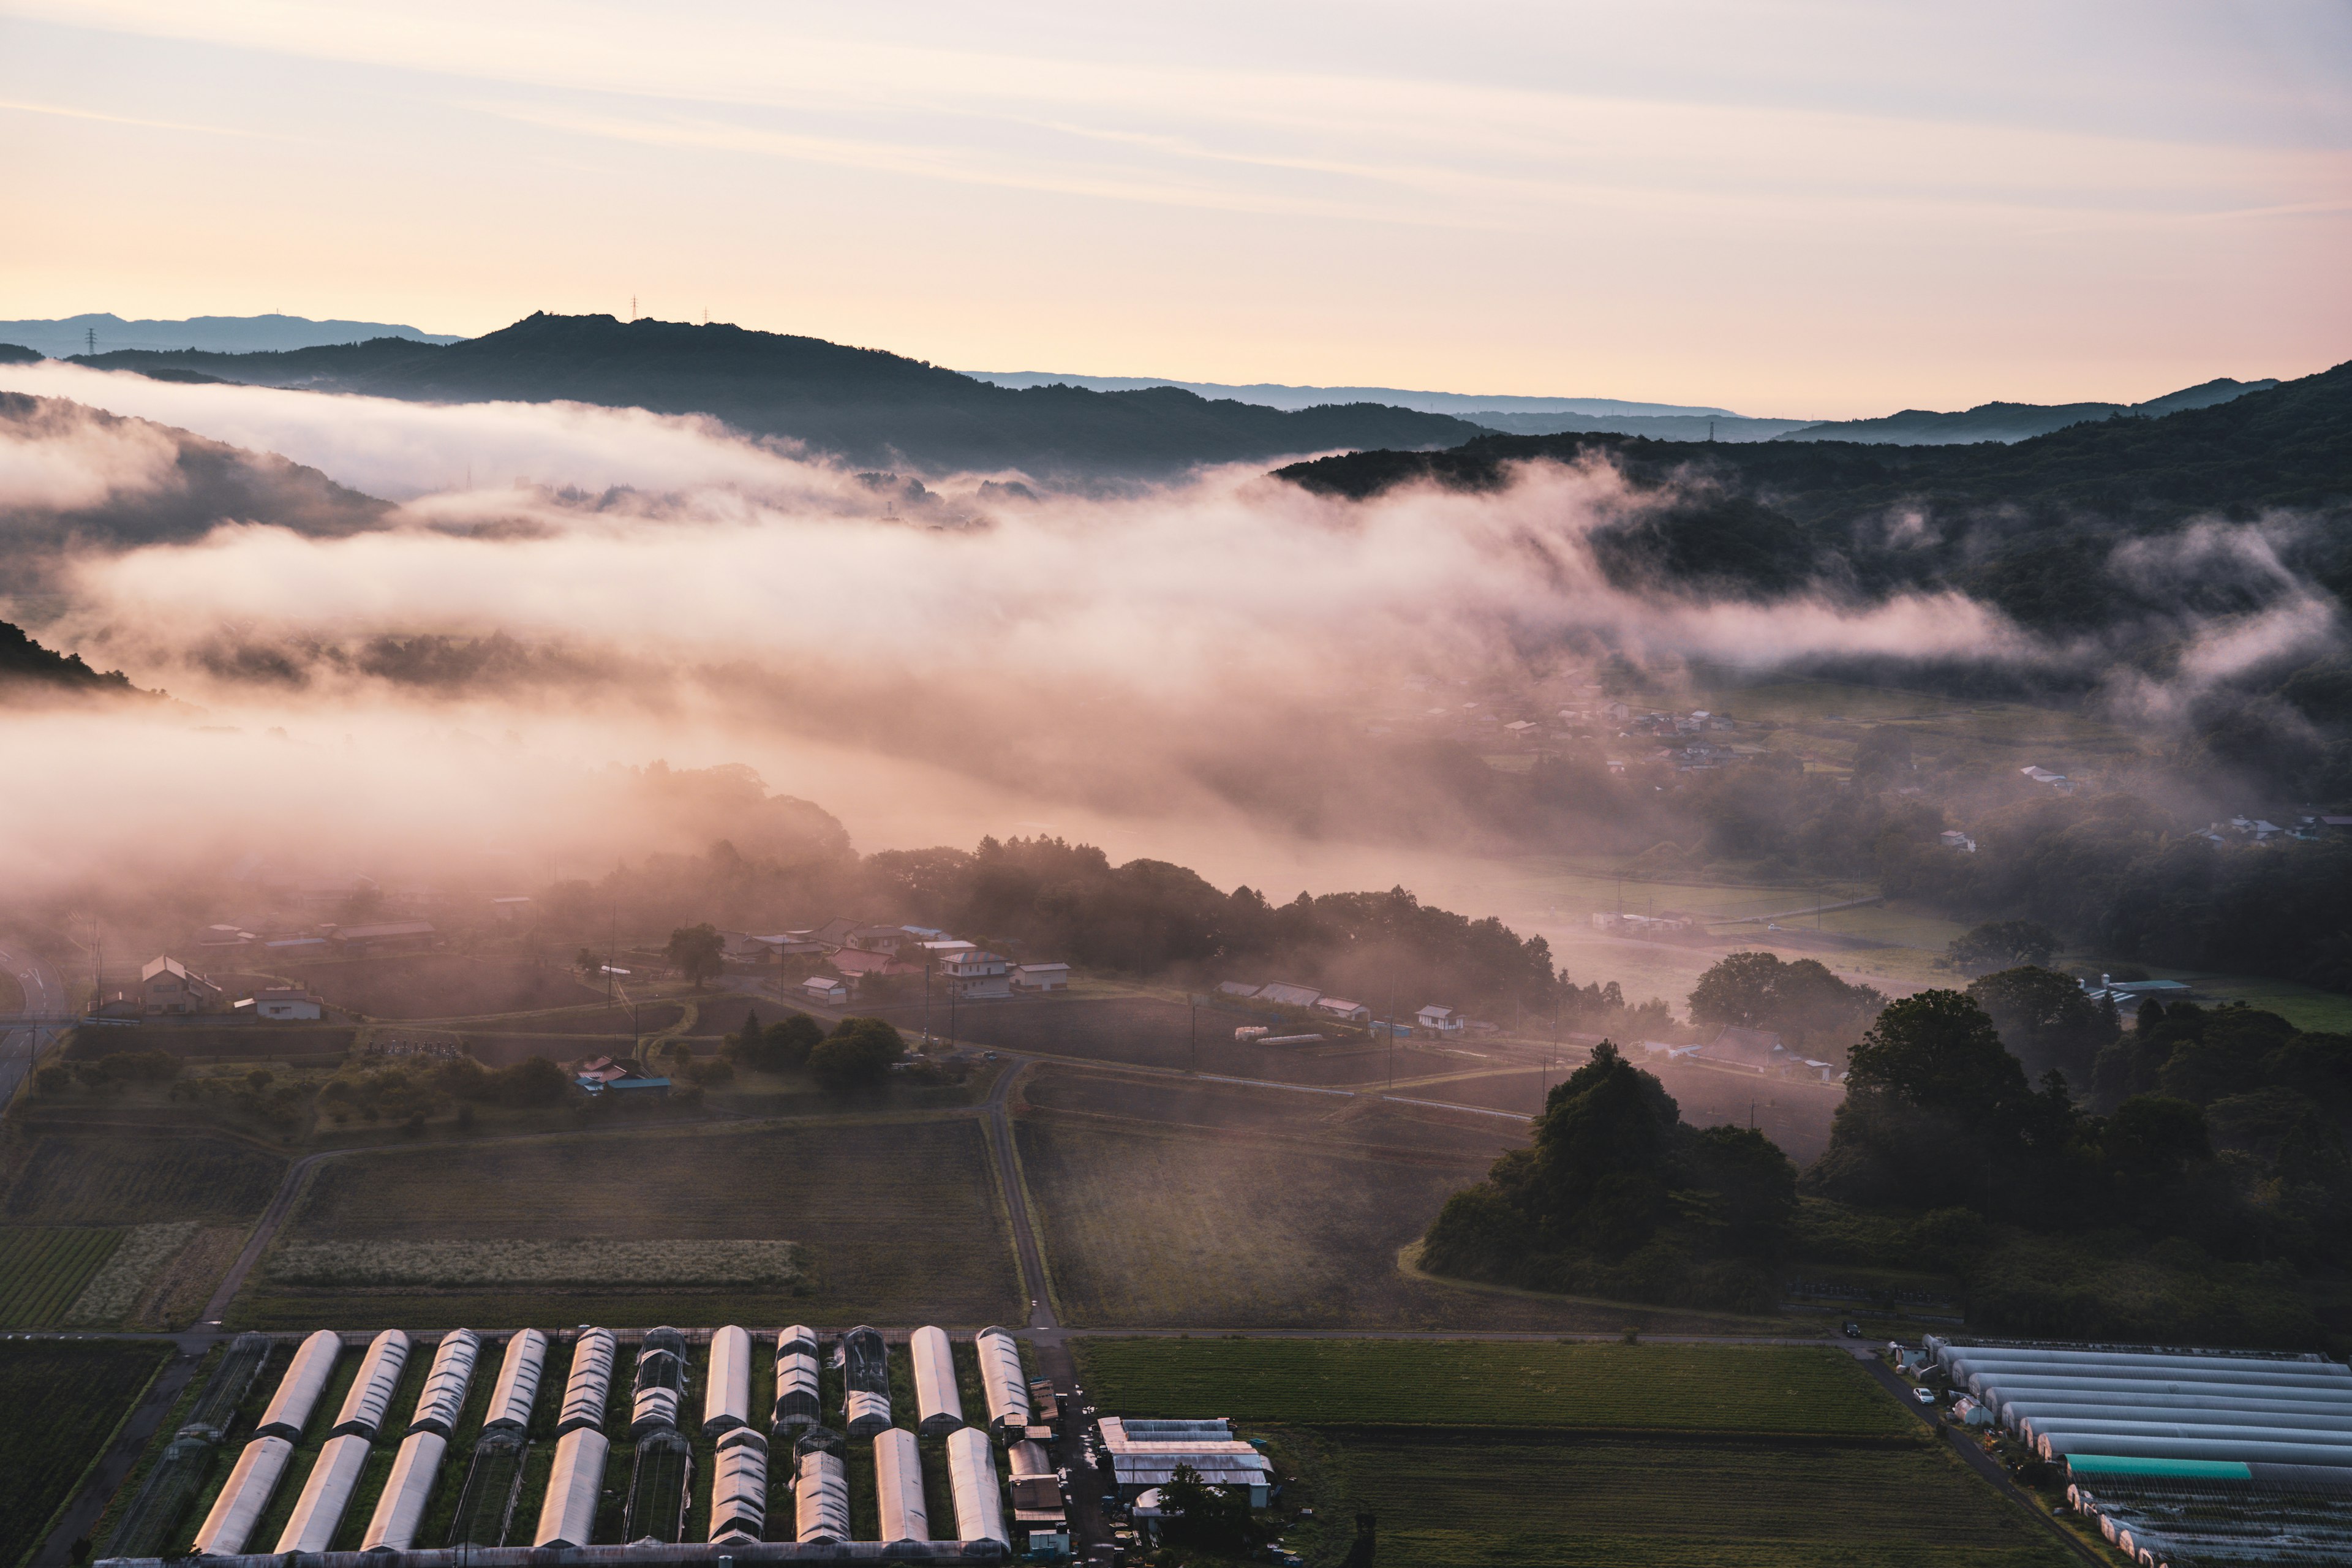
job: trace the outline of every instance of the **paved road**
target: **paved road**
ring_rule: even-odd
[[[25,994],[25,1014],[63,1016],[68,1011],[66,984],[51,966],[19,944],[0,945],[0,968],[12,975]],[[30,1025],[7,1030],[0,1038],[0,1104],[5,1104],[17,1089],[46,1041],[57,1033],[56,1026]]]

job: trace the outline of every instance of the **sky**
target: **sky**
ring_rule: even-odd
[[[1764,416],[1847,417],[1990,401],[2138,400],[2217,376],[2297,376],[2352,356],[2352,8],[2336,0],[1909,3],[1381,4],[992,5],[373,0],[366,6],[267,0],[0,0],[0,123],[12,237],[0,258],[0,317],[295,313],[477,334],[538,310],[718,320],[878,347],[958,367],[1710,403]]]

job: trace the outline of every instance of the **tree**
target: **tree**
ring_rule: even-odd
[[[745,1030],[728,1038],[724,1050],[750,1070],[780,1072],[796,1069],[807,1064],[814,1050],[825,1038],[823,1029],[811,1016],[795,1012],[762,1029],[752,1029],[756,1018],[748,1019]]]
[[[2100,1138],[2107,1169],[2126,1194],[2178,1182],[2190,1165],[2212,1158],[2204,1110],[2190,1101],[2161,1096],[2144,1095],[2126,1100],[2105,1122]]]
[[[1688,998],[1693,1021],[1777,1030],[1802,1047],[1831,1042],[1845,1045],[1886,1004],[1884,994],[1872,987],[1846,983],[1817,961],[1804,958],[1788,963],[1770,952],[1739,952],[1726,956],[1703,974]]]
[[[1705,1194],[1709,1222],[1721,1226],[1727,1249],[1743,1257],[1771,1258],[1780,1254],[1798,1213],[1797,1171],[1785,1153],[1760,1131],[1721,1124],[1687,1136],[1686,1162],[1691,1185]]]
[[[2021,965],[2043,966],[2057,948],[2057,939],[2046,927],[2025,920],[1982,923],[1948,945],[1948,955],[1955,967],[1970,975]]]
[[[1163,1515],[1161,1532],[1169,1543],[1237,1560],[1259,1556],[1274,1532],[1253,1514],[1245,1489],[1208,1486],[1192,1466],[1179,1463],[1169,1483],[1160,1489]]]
[[[879,1018],[849,1016],[809,1055],[808,1065],[818,1084],[828,1093],[845,1095],[873,1089],[887,1081],[891,1066],[903,1055],[903,1042],[895,1027]]]
[[[1546,1235],[1610,1258],[1623,1257],[1654,1235],[1668,1189],[1668,1165],[1679,1109],[1654,1077],[1626,1063],[1611,1041],[1597,1045],[1589,1062],[1550,1092],[1529,1149],[1505,1155],[1492,1174],[1503,1193]]]
[[[2093,1068],[2099,1051],[2117,1038],[2120,1031],[2112,1005],[2094,1002],[2080,984],[2063,974],[2033,965],[2022,965],[1978,977],[1966,991],[1991,1018],[2004,1044],[2018,1058],[2029,1078],[2038,1079],[2051,1069],[2061,1072],[2071,1086],[2087,1089],[2093,1082]]]
[[[669,963],[682,973],[698,989],[723,970],[724,942],[714,925],[705,923],[676,929],[670,935],[666,955]]]
[[[583,973],[593,973],[602,966],[602,960],[590,949],[583,946],[575,955],[574,963],[577,970]]]

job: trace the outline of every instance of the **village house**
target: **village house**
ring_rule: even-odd
[[[914,936],[904,928],[893,925],[869,925],[859,927],[849,933],[846,945],[870,952],[896,955],[902,946],[914,941]]]
[[[323,1017],[324,1000],[313,993],[300,987],[270,987],[262,989],[235,1004],[235,1009],[258,1019],[280,1021],[315,1021]]]
[[[221,987],[204,976],[191,971],[174,958],[161,955],[142,966],[140,991],[141,1011],[147,1016],[181,1016],[219,1011],[224,994]]]
[[[806,998],[812,1001],[833,1005],[846,1004],[850,995],[848,984],[840,978],[833,976],[812,976],[803,980],[796,989]]]
[[[1416,1015],[1416,1027],[1439,1036],[1459,1033],[1465,1026],[1466,1020],[1453,1009],[1434,1005],[1421,1007]]]
[[[1323,996],[1315,1003],[1315,1010],[1351,1023],[1369,1024],[1370,1017],[1370,1009],[1366,1005],[1336,996]]]
[[[943,954],[939,961],[940,972],[949,985],[951,995],[963,999],[1005,997],[1011,995],[1010,962],[1006,957],[967,945],[963,950]]]

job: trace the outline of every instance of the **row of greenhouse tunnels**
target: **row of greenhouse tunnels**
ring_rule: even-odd
[[[189,1552],[215,1558],[613,1547],[736,1549],[749,1561],[779,1555],[771,1543],[832,1549],[819,1555],[978,1561],[1069,1550],[1061,1486],[1034,1413],[1052,1405],[1049,1384],[1031,1383],[1017,1338],[999,1327],[959,1336],[924,1326],[896,1342],[870,1326],[824,1335],[809,1328],[614,1331],[587,1325],[565,1331],[313,1333],[292,1343],[256,1332],[234,1340],[136,1492],[113,1535],[110,1562],[161,1559]],[[249,1426],[240,1416],[268,1390],[267,1402]]]

